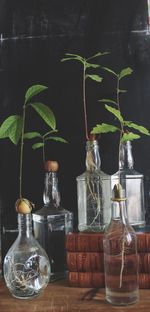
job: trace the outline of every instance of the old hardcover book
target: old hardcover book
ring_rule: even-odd
[[[68,280],[69,286],[76,287],[85,287],[90,288],[88,287],[95,288],[101,288],[105,287],[104,273],[92,272],[69,272],[68,275]]]
[[[67,251],[67,265],[68,271],[75,272],[104,272],[104,260],[103,253],[101,252],[71,252]],[[150,253],[146,252],[142,252],[144,253],[138,253],[139,263],[139,272],[142,273],[150,273]],[[125,263],[127,259],[128,263],[129,262],[131,258],[131,272],[132,270],[132,265],[134,261],[133,257],[135,257],[134,253],[133,255],[127,255],[125,259]],[[112,268],[112,272],[116,272],[116,274],[118,274],[119,266],[114,265],[116,266],[110,265],[110,271]],[[120,262],[120,260],[118,257],[118,261]]]
[[[103,252],[103,233],[84,233],[78,232],[76,233],[70,233],[66,235],[66,249],[67,251],[76,252]],[[137,232],[137,248],[139,253],[142,252],[150,252],[150,232],[142,233],[144,232]]]
[[[105,282],[104,273],[100,272],[69,272],[68,275],[68,283],[70,287],[92,288],[104,288],[105,286]],[[139,276],[139,288],[142,289],[149,289],[150,287],[150,274],[146,273],[140,273]],[[113,277],[112,275],[112,280],[114,286],[115,280],[114,275]],[[124,278],[128,279],[128,275]]]
[[[104,272],[104,260],[103,253],[97,252],[67,252],[67,267],[69,271],[84,272]]]

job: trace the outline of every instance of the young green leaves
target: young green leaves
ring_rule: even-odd
[[[115,120],[118,120],[119,124],[119,126],[114,126],[107,124],[96,125],[93,129],[91,133],[96,134],[120,131],[120,138],[121,142],[138,139],[140,138],[140,134],[148,135],[149,137],[150,133],[145,127],[136,124],[131,121],[125,121],[121,113],[120,104],[120,99],[119,97],[121,93],[125,93],[126,91],[127,90],[120,89],[120,82],[123,78],[132,74],[133,70],[129,67],[125,68],[118,74],[111,69],[107,68],[108,67],[103,67],[103,69],[113,75],[116,80],[116,86],[117,84],[116,93],[116,99],[103,99],[99,100],[100,102],[105,103],[105,106],[106,110],[110,112],[115,118]],[[130,130],[130,129],[136,130],[139,133],[135,133]],[[116,107],[112,107],[112,105],[114,106]]]
[[[73,60],[80,62],[82,66],[83,70],[83,84],[82,82],[83,88],[83,101],[84,117],[85,131],[85,135],[87,140],[89,139],[88,130],[88,123],[87,112],[86,93],[86,80],[89,79],[95,81],[99,83],[102,82],[102,77],[94,73],[93,74],[86,72],[90,69],[96,69],[100,67],[100,65],[99,64],[91,63],[91,60],[96,58],[100,56],[103,56],[109,54],[108,52],[99,52],[86,59],[80,55],[68,53],[65,54],[66,57],[61,60],[61,62],[63,62]]]
[[[23,159],[24,139],[35,139],[39,141],[32,145],[32,149],[43,148],[43,161],[45,161],[44,146],[46,140],[54,140],[62,142],[66,142],[64,139],[57,137],[50,136],[50,134],[57,132],[56,127],[56,120],[54,115],[52,111],[49,107],[42,103],[38,102],[31,102],[35,96],[36,96],[47,89],[47,87],[42,85],[33,85],[26,91],[24,100],[22,116],[16,115],[9,116],[2,124],[0,128],[0,139],[9,138],[13,144],[17,145],[19,141],[21,141],[20,146],[20,162],[19,185],[19,195],[22,199],[22,177]],[[26,111],[30,106],[40,117],[49,128],[49,131],[43,135],[36,131],[30,132],[25,133]]]
[[[55,118],[49,107],[48,107],[41,103],[37,103],[31,104],[29,101],[36,95],[47,89],[47,87],[42,85],[35,85],[31,87],[30,87],[25,94],[25,99],[23,107],[24,112],[28,106],[31,105],[47,124],[47,120],[49,117],[49,125],[55,128],[56,122],[55,123]],[[0,139],[9,138],[13,144],[17,145],[21,137],[24,120],[25,119],[21,116],[17,115],[12,115],[5,119],[0,128]]]
[[[47,87],[42,85],[33,85],[27,90],[25,94],[24,107],[25,110],[30,107],[32,107],[35,111],[42,119],[47,126],[48,126],[51,131],[49,131],[49,133],[53,133],[57,132],[56,127],[56,120],[54,115],[51,109],[46,105],[42,103],[38,102],[31,102],[35,96],[44,91],[48,88]],[[12,115],[5,119],[0,128],[0,139],[9,138],[13,144],[17,145],[21,137],[23,124],[23,117],[18,115]],[[26,139],[35,139],[39,138],[39,139],[43,138],[44,135],[43,135],[38,132],[34,131],[32,132],[28,132],[22,136]],[[57,137],[50,136],[48,139],[46,134],[45,138],[50,140],[50,139],[62,142],[66,142],[64,139]],[[39,145],[39,147],[43,147],[41,146]]]
[[[19,141],[21,136],[22,126],[22,117],[18,115],[11,115],[13,116],[9,116],[2,124],[0,128],[0,139],[9,138],[13,144],[17,145]]]

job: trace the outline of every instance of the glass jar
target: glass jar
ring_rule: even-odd
[[[18,214],[18,227],[19,233],[17,238],[7,253],[4,259],[4,263],[3,267],[4,273],[4,277],[6,285],[13,296],[20,299],[25,299],[32,298],[40,294],[44,290],[47,285],[49,281],[50,275],[50,265],[49,260],[43,248],[41,247],[32,234],[32,216],[29,212],[29,214]]]
[[[110,223],[105,230],[103,241],[104,253],[105,282],[106,292],[106,300],[110,303],[116,305],[125,305],[132,304],[138,301],[139,297],[138,274],[138,264],[137,245],[137,241],[136,234],[134,230],[129,223],[127,218],[126,209],[126,199],[124,198],[124,194],[119,184],[114,186],[114,197],[112,200],[112,215]]]
[[[79,231],[87,231],[89,232],[104,231],[105,226],[109,223],[111,216],[111,204],[110,200],[111,194],[111,183],[110,176],[105,173],[101,170],[101,161],[99,151],[99,147],[98,142],[96,139],[87,141],[86,146],[86,171],[81,175],[77,177],[77,189],[78,211],[78,227]]]
[[[145,216],[144,193],[144,175],[134,170],[134,161],[132,151],[132,145],[130,141],[128,141],[126,142],[121,143],[120,147],[119,160],[119,171],[115,173],[115,174],[111,176],[111,186],[113,190],[114,185],[118,183],[120,178],[120,182],[122,186],[125,191],[125,194],[127,198],[127,214],[129,223],[133,226],[135,230],[139,230],[141,228],[145,226]]]

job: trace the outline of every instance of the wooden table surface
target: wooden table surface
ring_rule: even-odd
[[[90,312],[95,312],[99,311],[101,312],[118,311],[122,312],[127,311],[131,312],[135,311],[146,312],[144,311],[150,312],[150,290],[140,290],[140,301],[134,305],[126,306],[113,306],[105,301],[105,290],[103,289],[95,290],[97,289],[78,288],[68,287],[67,282],[65,281],[61,281],[49,284],[42,294],[38,297],[34,299],[24,300],[16,299],[12,297],[5,285],[4,280],[0,280],[0,312],[79,312],[83,311]]]

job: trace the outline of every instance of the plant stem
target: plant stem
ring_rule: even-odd
[[[43,146],[42,150],[43,160],[43,164],[45,164],[45,144],[44,135],[43,137]]]
[[[22,198],[22,179],[23,163],[23,155],[24,139],[24,135],[25,125],[26,109],[25,103],[24,102],[23,109],[23,120],[22,129],[21,138],[20,153],[20,165],[19,180],[19,197]]]
[[[85,76],[86,66],[85,68],[86,61],[84,62],[83,73],[83,103],[84,111],[85,127],[85,135],[87,140],[89,140],[88,132],[87,117],[87,111],[86,98],[85,83]]]
[[[118,169],[119,167],[120,153],[121,141],[122,135],[124,131],[122,122],[120,120],[120,133],[119,144],[119,148],[118,163]],[[117,99],[117,104],[119,112],[121,113],[120,105],[119,92],[119,86],[120,88],[119,83],[119,77],[117,77],[117,97],[116,95]],[[120,182],[120,168],[119,170],[119,184]]]

